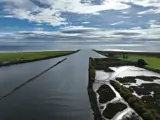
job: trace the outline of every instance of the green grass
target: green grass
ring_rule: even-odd
[[[14,64],[29,62],[34,61],[46,59],[57,57],[58,57],[71,54],[77,51],[49,51],[47,52],[29,52],[13,53],[0,53],[0,66],[2,66]]]
[[[91,61],[89,62],[90,64],[89,63],[90,69],[89,68],[90,76],[90,77],[94,79],[95,79],[96,74],[95,69],[95,60],[92,58],[88,59]]]
[[[128,57],[129,58],[125,59],[121,57],[117,57],[123,60],[133,61],[137,61],[139,59],[143,59],[147,62],[148,66],[147,64],[146,67],[157,69],[159,69],[160,71],[160,58],[159,57],[147,56],[143,55],[145,56],[141,55],[133,55],[129,54],[127,55]]]
[[[140,59],[146,60],[144,61],[149,65],[146,65],[147,68],[156,69],[156,70],[160,70],[160,53],[156,53],[140,52],[129,52],[113,51],[99,51],[93,50],[96,52],[106,56],[110,58],[116,58],[126,61],[137,62],[139,58]],[[127,58],[123,58],[123,54],[125,56],[127,56]]]

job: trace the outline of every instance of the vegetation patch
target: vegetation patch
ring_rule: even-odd
[[[136,78],[141,79],[145,81],[153,81],[157,79],[160,79],[160,77],[152,76],[136,76]]]
[[[129,65],[136,65],[136,62],[125,61],[115,58],[98,58],[96,59],[95,60],[95,65],[96,67],[101,66],[108,67],[112,67],[123,66],[126,65],[124,66]]]
[[[131,88],[139,95],[150,95],[150,90],[147,90],[147,89],[140,86],[141,87],[134,86],[129,87]]]
[[[137,94],[142,95],[146,95],[142,97],[141,100],[146,103],[147,103],[149,107],[154,108],[160,115],[160,85],[155,83],[151,83],[153,84],[143,84],[139,87],[133,88],[136,92]],[[153,95],[150,95],[150,92],[153,92]]]
[[[97,92],[99,95],[99,102],[101,103],[105,103],[112,100],[112,99],[116,97],[116,96],[113,90],[107,85],[104,85],[100,86],[100,87],[97,91]]]
[[[126,116],[122,119],[124,120],[140,120],[138,115],[137,115],[134,113],[130,114],[132,115]]]
[[[128,88],[120,88],[127,93],[130,91],[132,94],[135,91],[140,97],[141,95],[141,100],[146,103],[147,103],[148,106],[150,106],[158,111],[159,114],[160,112],[160,86],[159,84],[152,82],[154,83],[142,83],[141,85],[137,86],[131,86]],[[130,77],[118,78],[116,80],[120,82],[121,84],[126,85],[126,84],[131,85],[128,83],[133,83],[135,79],[141,79],[145,81],[149,81],[151,82],[156,79],[159,79],[159,77],[151,76],[138,76],[134,77]],[[124,91],[123,94],[125,94]]]
[[[159,77],[153,76],[136,76],[134,77],[126,77],[120,78],[122,77],[117,77],[116,80],[123,84],[128,83],[136,83],[137,80],[135,79],[140,79],[145,81],[149,81],[152,82],[157,79],[160,79]]]
[[[152,106],[146,102],[145,102],[141,99],[131,94],[133,93],[127,88],[126,88],[118,83],[119,82],[112,81],[110,82],[112,85],[121,95],[128,103],[144,120],[160,120],[160,115],[156,108],[153,106]]]
[[[123,103],[109,103],[106,107],[104,111],[103,112],[104,117],[110,119],[114,117],[117,113],[122,111],[126,109],[128,107]]]
[[[95,51],[98,52],[100,54],[107,56],[107,57],[120,59],[124,61],[138,62],[137,63],[137,65],[141,67],[147,66],[144,68],[146,68],[153,71],[158,72],[160,72],[160,53],[156,53],[152,52],[154,53],[148,52],[150,53],[144,52],[130,52],[114,51]]]
[[[91,89],[88,89],[88,92],[91,105],[93,111],[94,117],[95,120],[102,119],[102,116],[98,106],[96,93],[92,90],[94,89],[89,88]]]
[[[142,98],[141,99],[146,102],[149,103],[153,102],[154,104],[154,100],[152,96],[142,96]]]
[[[155,83],[148,83],[150,84],[146,83],[142,83],[144,84],[140,84],[142,85],[137,87],[138,86],[131,86],[131,88],[135,90],[138,95],[150,95],[150,91],[151,92],[155,90],[155,88],[159,88],[160,90],[160,85]]]
[[[94,59],[90,57],[89,62],[89,73],[91,78],[94,79],[95,79],[96,74],[95,67],[95,60]]]
[[[29,52],[13,53],[0,53],[0,66],[5,66],[15,64],[30,62],[35,61],[47,59],[58,57],[67,55],[72,54],[79,51],[79,50],[75,51],[55,51],[39,52]]]
[[[115,79],[121,83],[136,83],[135,77],[124,77],[122,78],[118,77]]]
[[[103,118],[98,105],[97,98],[95,91],[93,89],[93,85],[95,78],[95,63],[94,59],[90,57],[89,60],[89,70],[88,68],[89,76],[88,89],[88,93],[90,101],[91,106],[93,111],[94,116],[94,120],[103,120]]]

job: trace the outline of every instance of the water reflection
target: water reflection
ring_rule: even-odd
[[[90,56],[95,57],[103,57],[92,51],[80,51],[80,52],[69,56],[67,60],[45,74],[38,78],[34,81],[21,89],[4,100],[0,102],[0,116],[1,120],[53,120],[51,119],[60,120],[93,120],[92,110],[91,110],[87,92],[88,76],[88,62]],[[36,70],[40,70],[54,63],[57,60],[53,59],[51,60],[42,61],[39,63],[35,62],[30,64],[29,62],[23,66],[25,67],[13,66],[12,71],[9,71],[10,75],[8,76],[7,70],[5,72],[3,77],[3,81],[7,80],[9,85],[11,81],[15,80],[22,81],[24,80],[25,76],[30,76],[30,72],[34,74]],[[20,74],[18,74],[19,70],[23,75],[19,77]],[[1,70],[3,74],[3,69],[7,69],[10,68],[4,68]],[[28,69],[24,68],[28,66]],[[22,67],[24,69],[22,72]],[[6,88],[3,88],[2,91]]]

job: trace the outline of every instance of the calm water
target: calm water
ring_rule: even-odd
[[[88,76],[88,61],[90,56],[95,57],[103,57],[92,51],[81,51],[77,53],[66,57],[69,58],[62,63],[41,76],[21,89],[17,91],[13,94],[0,102],[0,120],[93,120],[92,110],[91,110],[88,96],[87,92]],[[48,67],[54,64],[65,57],[59,58],[36,62],[29,63],[7,67],[0,68],[0,95],[3,95],[9,91],[16,86],[37,74]]]

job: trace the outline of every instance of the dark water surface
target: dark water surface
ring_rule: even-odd
[[[95,57],[103,57],[92,51],[81,51],[77,53],[66,57],[69,58],[68,59],[54,68],[49,71],[22,88],[0,102],[0,120],[93,120],[92,110],[91,110],[88,96],[87,92],[88,76],[88,62],[90,56]],[[58,61],[63,59],[64,57],[59,58],[29,63],[7,67],[0,68],[0,95],[2,96],[16,86],[20,84],[42,71],[54,64]]]

